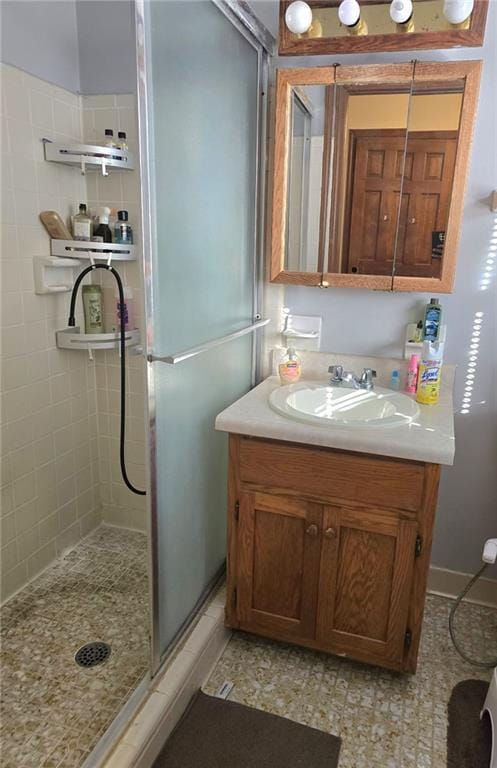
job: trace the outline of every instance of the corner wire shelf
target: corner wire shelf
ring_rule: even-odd
[[[62,163],[80,168],[82,174],[85,175],[87,169],[101,169],[102,175],[107,176],[109,167],[124,170],[134,170],[134,155],[128,151],[113,147],[75,143],[57,143],[43,137],[45,160]]]
[[[135,245],[124,245],[113,243],[103,243],[90,241],[51,239],[51,252],[52,256],[75,259],[86,259],[93,261],[104,260],[110,262],[111,260],[118,261],[134,261],[136,257]]]
[[[56,344],[58,349],[85,350],[89,352],[90,359],[93,360],[93,352],[96,350],[120,350],[120,332],[104,333],[95,333],[89,334],[81,332],[79,326],[62,329],[56,332]],[[125,347],[137,348],[133,350],[136,354],[141,354],[142,350],[140,346],[140,330],[137,329],[125,331]]]

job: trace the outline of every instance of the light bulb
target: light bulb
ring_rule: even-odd
[[[449,22],[450,23],[455,25],[460,24],[466,21],[472,13],[474,4],[474,0],[445,0],[443,10],[444,15]]]
[[[409,20],[413,12],[413,7],[412,0],[392,0],[390,7],[390,16],[393,21],[398,24],[404,24]]]
[[[343,25],[351,27],[356,25],[360,18],[360,7],[357,0],[342,0],[339,6],[338,11],[339,20]]]
[[[302,34],[308,31],[312,23],[312,11],[309,5],[302,0],[294,0],[288,7],[285,13],[285,22],[288,29],[295,34]]]

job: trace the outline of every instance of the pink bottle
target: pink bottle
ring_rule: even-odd
[[[415,394],[417,390],[417,383],[419,367],[419,360],[418,355],[412,354],[410,358],[407,374],[406,382],[405,387],[405,392],[408,393]]]

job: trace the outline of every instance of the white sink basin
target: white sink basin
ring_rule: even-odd
[[[402,393],[379,387],[369,391],[361,389],[352,389],[339,386],[328,386],[322,382],[311,382],[307,381],[280,387],[272,391],[269,398],[270,406],[279,413],[289,418],[315,424],[352,427],[385,427],[409,424],[419,415],[419,409],[415,401]]]

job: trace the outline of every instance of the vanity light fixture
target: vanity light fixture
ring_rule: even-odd
[[[308,31],[312,24],[312,11],[310,6],[303,0],[296,0],[287,7],[285,14],[285,22],[288,29],[295,34],[303,34]]]
[[[413,14],[413,5],[412,0],[392,0],[389,11],[391,19],[398,25],[399,31],[412,31],[413,27],[414,27],[412,18]],[[410,30],[406,30],[408,26]]]
[[[461,28],[465,28],[469,27],[470,19],[474,5],[474,0],[445,0],[443,8],[443,12],[445,17],[450,24]]]
[[[367,25],[361,18],[361,11],[359,3],[355,0],[342,0],[338,9],[338,14],[340,22],[347,27],[350,34],[361,35],[367,34]]]

